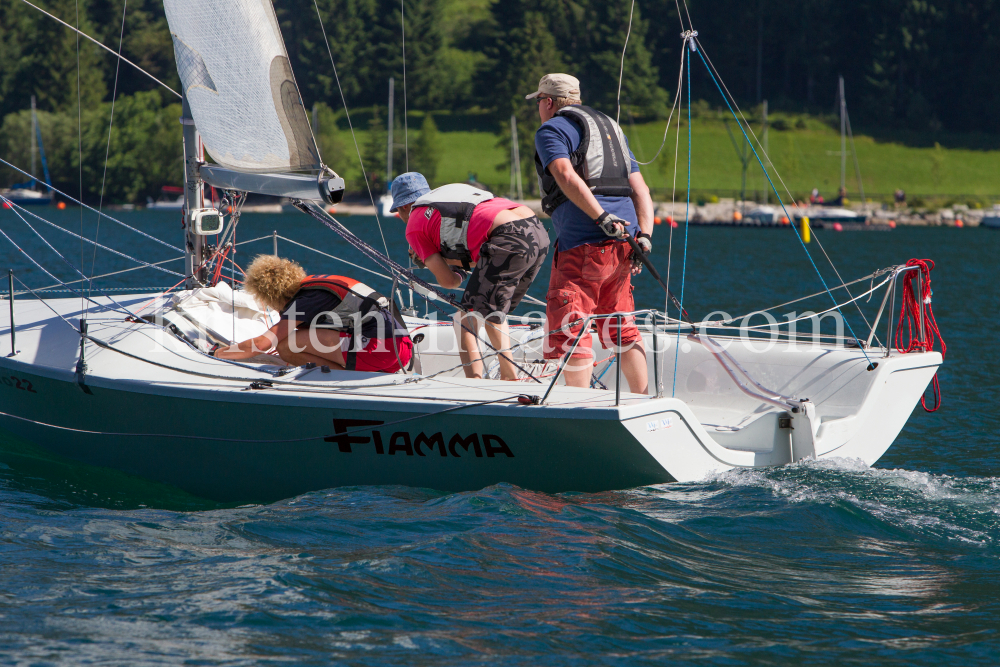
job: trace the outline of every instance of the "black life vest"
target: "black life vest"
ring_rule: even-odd
[[[463,183],[456,183],[443,186],[435,189],[415,201],[412,208],[427,207],[424,213],[429,219],[436,209],[440,214],[440,252],[443,258],[461,261],[467,270],[471,267],[472,255],[468,245],[469,222],[476,206],[495,197],[492,193]]]
[[[630,196],[633,191],[629,182],[631,163],[624,134],[619,125],[607,115],[583,105],[572,105],[563,108],[554,115],[571,119],[581,129],[581,140],[577,149],[569,156],[575,171],[585,182],[595,196]],[[542,209],[549,215],[559,206],[568,200],[547,168],[543,168],[541,160],[536,150],[535,164],[542,196]]]

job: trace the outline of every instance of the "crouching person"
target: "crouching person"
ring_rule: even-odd
[[[517,369],[512,360],[507,315],[520,303],[544,262],[549,246],[548,233],[531,209],[466,184],[449,184],[431,191],[424,177],[415,171],[398,176],[392,183],[393,209],[407,225],[405,233],[414,260],[430,269],[442,287],[455,288],[461,285],[466,271],[475,266],[460,302],[467,314],[460,317],[459,347],[467,378],[483,378],[484,366],[479,350],[478,329],[480,321],[484,321],[491,345],[498,350],[501,379],[517,380]]]
[[[245,288],[259,303],[280,312],[281,320],[262,335],[216,351],[214,356],[233,360],[246,359],[275,349],[283,361],[296,366],[313,363],[343,370],[393,373],[408,365],[413,353],[413,345],[403,324],[392,314],[388,299],[364,284],[347,277],[331,275],[308,275],[296,262],[271,255],[257,256],[247,270]]]

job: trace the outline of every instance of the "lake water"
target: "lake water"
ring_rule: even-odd
[[[941,377],[945,404],[933,415],[918,408],[891,449],[873,470],[847,460],[729,473],[702,482],[589,494],[548,495],[504,484],[458,495],[395,486],[329,489],[265,506],[222,507],[120,474],[55,461],[8,437],[0,466],[0,663],[203,664],[672,664],[995,664],[1000,658],[1000,436],[995,271],[1000,233],[976,229],[902,228],[890,233],[818,233],[845,280],[915,257],[934,258],[934,309],[949,349]],[[792,230],[692,228],[685,283],[686,305],[695,316],[718,308],[737,315],[822,289]],[[301,214],[243,216],[239,240],[278,233],[356,261],[334,234]],[[60,278],[72,279],[72,271],[9,211],[1,211],[0,227]],[[151,261],[171,258],[174,252],[104,221],[99,238],[117,249]],[[179,246],[178,212],[135,212],[119,218]],[[280,250],[300,260],[310,272],[363,274],[282,241]],[[2,257],[32,286],[52,283],[0,237]],[[178,278],[145,270],[101,282],[106,286],[170,286]],[[80,243],[49,228],[45,233],[70,261],[80,261]],[[639,305],[662,306],[663,297],[648,276],[635,289]],[[373,218],[345,218],[347,224],[381,248],[382,242]],[[404,258],[401,224],[384,222],[389,252]],[[668,227],[656,228],[654,261],[667,267]],[[96,258],[97,273],[127,268],[131,263],[101,251]],[[79,232],[79,211],[44,212],[48,219]],[[683,229],[675,231],[671,285],[679,287]],[[269,241],[241,247],[239,264],[271,248]],[[808,247],[829,280],[836,280],[815,242]],[[858,336],[867,332],[857,311],[845,310]],[[87,215],[83,232],[94,236],[94,216]],[[531,291],[543,298],[547,275]]]

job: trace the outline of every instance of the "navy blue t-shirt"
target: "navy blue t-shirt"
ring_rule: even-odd
[[[601,243],[609,239],[590,217],[570,201],[566,201],[553,211],[551,218],[556,233],[559,250],[567,250],[587,243]],[[557,116],[541,125],[535,136],[535,147],[544,168],[548,167],[551,162],[560,158],[570,158],[571,153],[577,150],[582,139],[581,129],[574,121],[562,116]],[[605,210],[629,222],[628,231],[634,237],[639,231],[637,213],[630,197],[595,196]],[[628,148],[631,161],[630,173],[639,172],[639,167],[632,152]]]

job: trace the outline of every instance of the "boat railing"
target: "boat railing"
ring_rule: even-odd
[[[624,318],[646,314],[656,316],[659,312],[652,309],[646,309],[637,311],[590,315],[579,320],[581,328],[568,352],[563,356],[551,381],[539,404],[544,404],[584,336],[590,334],[590,323],[598,319],[603,320],[616,319],[618,339],[619,344],[615,346],[616,381],[615,396],[615,406],[620,406],[621,394],[622,367],[621,360],[622,349],[621,340],[621,327]],[[657,398],[662,397],[659,379],[659,370],[657,328],[654,322],[653,331],[653,349],[654,383]]]
[[[898,278],[909,271],[919,270],[919,266],[909,266],[901,265],[893,268],[893,273],[885,295],[872,325],[865,347],[870,347],[874,338],[882,316],[888,305],[888,315],[886,333],[887,338],[884,347],[883,357],[889,357],[892,347],[892,331]],[[921,341],[926,340],[926,320],[925,311],[926,305],[922,299],[918,299],[918,330]]]

